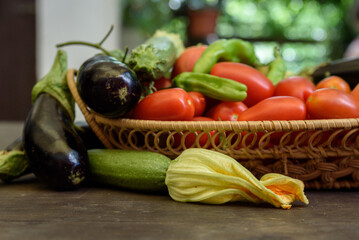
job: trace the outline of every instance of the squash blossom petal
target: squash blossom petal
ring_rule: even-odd
[[[171,162],[166,175],[166,184],[171,198],[177,201],[184,202],[198,202],[212,204],[221,204],[229,202],[241,201],[259,203],[267,202],[279,208],[289,209],[293,201],[298,200],[308,204],[308,200],[304,194],[304,185],[302,181],[279,174],[266,174],[259,180],[247,169],[234,159],[224,154],[211,150],[196,148],[192,148],[184,151],[174,160]]]

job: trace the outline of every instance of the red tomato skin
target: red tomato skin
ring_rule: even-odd
[[[195,111],[194,116],[200,116],[204,113],[206,106],[206,99],[203,94],[202,94],[198,92],[188,92],[188,94],[192,97],[195,108]]]
[[[359,102],[359,84],[357,84],[351,92],[351,94],[357,102],[358,100]]]
[[[294,76],[285,79],[279,82],[275,87],[274,97],[275,96],[291,96],[296,97],[303,100],[304,101],[306,101],[308,97],[312,92],[316,90],[316,87],[314,83],[307,78],[299,76]]]
[[[199,45],[197,46],[191,46],[186,48],[178,58],[175,62],[171,76],[173,78],[177,76],[179,74],[183,72],[192,72],[193,68],[195,64],[202,54],[203,52],[207,47],[207,45]]]
[[[307,110],[312,120],[313,119],[327,119],[350,118],[359,118],[359,104],[352,95],[343,91],[337,89],[329,88],[323,88],[315,91],[309,96],[306,102]]]
[[[196,116],[191,120],[194,121],[214,121],[214,119],[210,118],[211,117],[201,116]]]
[[[155,86],[156,90],[162,90],[160,89],[170,88],[172,85],[172,80],[168,78],[164,77],[162,77],[158,79],[154,82],[154,88]]]
[[[207,112],[206,116],[211,118],[217,121],[237,121],[238,119],[239,114],[248,109],[248,107],[242,102],[222,102],[217,105],[213,107]]]
[[[340,90],[345,92],[350,93],[351,91],[350,85],[342,78],[338,76],[333,75],[325,78],[316,84],[316,89],[327,88],[331,88]]]
[[[194,133],[189,133],[191,134],[188,134],[185,140],[185,144],[187,148],[191,147],[195,142],[196,137]],[[199,146],[204,147],[209,140],[208,138],[208,134],[203,134],[199,139]],[[194,116],[193,121],[214,121],[212,118],[200,116],[201,117],[195,117]],[[216,133],[216,132],[217,131],[213,130],[208,133],[212,136]],[[215,142],[217,145],[218,141],[218,137],[216,137]],[[210,143],[208,147],[212,147]],[[200,134],[199,130],[197,133]]]
[[[245,64],[232,62],[221,62],[216,64],[212,67],[211,74],[217,76],[234,80],[241,83],[245,84],[247,87],[247,98],[243,101],[246,106],[250,107],[254,105],[262,100],[273,96],[274,92],[274,86],[270,80],[262,73],[256,69]]]
[[[194,116],[195,111],[192,97],[184,90],[180,88],[171,88],[157,91],[147,96],[138,103],[133,110],[132,115],[135,119],[151,120],[174,121],[179,121],[192,120]]]
[[[304,102],[300,99],[295,97],[287,96],[275,96],[263,100],[257,104],[249,108],[238,116],[238,121],[250,121],[273,120],[304,120],[306,117],[306,106]]]

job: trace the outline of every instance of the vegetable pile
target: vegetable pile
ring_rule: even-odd
[[[198,45],[185,48],[178,35],[159,30],[145,42],[128,53],[121,50],[106,51],[101,45],[108,35],[101,42],[93,44],[78,41],[59,44],[58,48],[73,44],[82,44],[98,48],[101,52],[97,55],[89,57],[79,68],[77,76],[77,87],[82,100],[91,110],[107,118],[126,118],[162,121],[249,121],[359,118],[359,85],[352,89],[343,78],[330,74],[316,84],[307,76],[289,73],[278,47],[273,48],[274,60],[265,65],[258,60],[252,43],[239,39],[220,39],[208,45]],[[168,193],[175,201],[220,204],[235,201],[265,202],[279,208],[289,209],[295,199],[308,204],[308,200],[304,194],[304,185],[302,181],[274,173],[265,175],[259,180],[233,158],[211,150],[191,147],[173,160],[159,153],[129,150],[106,150],[87,125],[74,122],[74,101],[66,82],[67,63],[66,52],[59,48],[50,72],[34,86],[32,94],[33,106],[26,119],[23,136],[0,153],[0,178],[8,182],[29,172],[34,173],[42,183],[55,190],[67,190],[76,188],[87,182],[96,182],[136,191]],[[192,146],[190,139],[192,135],[188,134],[184,145]],[[204,135],[199,140],[200,146],[207,141]]]
[[[332,119],[345,118],[357,118],[359,114],[358,88],[352,90],[349,85],[343,78],[333,75],[325,77],[315,85],[311,78],[287,72],[285,63],[280,54],[278,48],[274,49],[274,60],[267,65],[261,64],[257,59],[252,45],[239,39],[231,40],[218,40],[207,46],[193,46],[186,48],[175,63],[170,77],[166,79],[161,78],[158,83],[154,82],[157,91],[146,97],[135,106],[133,113],[129,118],[148,120],[172,120],[176,121],[193,120],[199,116],[209,118],[216,121],[245,121],[278,120]],[[175,101],[173,88],[180,88],[186,91],[192,97],[192,101],[181,92]],[[174,116],[174,109],[187,113],[180,116]],[[165,96],[171,96],[173,101],[163,101]]]

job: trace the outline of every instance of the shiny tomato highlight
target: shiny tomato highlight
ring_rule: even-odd
[[[147,96],[138,103],[133,110],[132,115],[134,119],[153,120],[173,121],[192,120],[194,116],[195,109],[192,97],[184,90],[179,88],[171,88],[157,91]]]
[[[274,86],[270,80],[262,73],[256,69],[245,64],[232,62],[221,62],[216,64],[212,67],[211,74],[217,76],[230,79],[242,83],[247,86],[247,98],[242,102],[249,107],[254,105],[262,100],[273,96],[274,92]]]
[[[217,121],[237,121],[238,119],[239,114],[248,109],[248,107],[242,102],[222,102],[215,106],[210,109],[205,115]]]
[[[202,94],[198,92],[188,92],[188,94],[192,97],[195,108],[195,111],[194,116],[200,116],[204,113],[206,106],[206,99],[203,94]]]
[[[238,116],[238,121],[250,121],[273,120],[302,120],[306,119],[306,106],[304,102],[300,99],[295,97],[287,96],[275,96],[263,100],[257,104],[249,108]]]
[[[326,88],[331,88],[343,91],[349,93],[351,92],[351,89],[349,84],[342,78],[338,76],[333,75],[325,78],[319,82],[317,83],[316,87],[317,89]]]
[[[343,91],[337,89],[327,88],[323,88],[315,91],[309,96],[306,102],[307,109],[308,113],[312,119],[327,119],[350,118],[359,118],[359,104],[352,95]]]
[[[307,78],[299,76],[294,76],[282,80],[275,86],[275,90],[274,95],[277,96],[291,96],[296,97],[305,101],[312,92],[316,90],[316,87],[314,83]]]

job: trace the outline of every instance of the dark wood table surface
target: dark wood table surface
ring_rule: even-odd
[[[265,204],[257,205],[249,203],[234,203],[216,206],[212,205],[174,202],[168,195],[152,195],[98,186],[89,186],[73,191],[58,192],[47,189],[31,174],[17,180],[10,184],[0,183],[0,240],[15,239],[100,239],[189,239],[287,239],[359,239],[359,190],[321,191],[307,190],[306,194],[310,202],[308,206],[296,202],[290,210],[277,209]],[[0,130],[1,148],[21,131],[21,124],[0,124]]]

